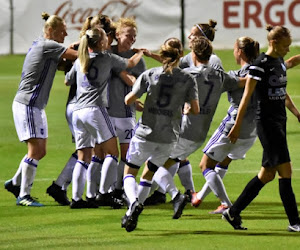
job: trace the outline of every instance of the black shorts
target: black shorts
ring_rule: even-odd
[[[290,162],[290,157],[287,143],[286,134],[286,120],[279,121],[267,120],[257,120],[256,124],[257,126],[257,132],[258,136],[263,148],[263,152],[262,165],[264,167],[273,167],[285,163]]]

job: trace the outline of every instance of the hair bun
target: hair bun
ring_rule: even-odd
[[[46,22],[50,16],[48,13],[44,12],[42,12],[41,17],[42,15],[42,20],[43,18]]]

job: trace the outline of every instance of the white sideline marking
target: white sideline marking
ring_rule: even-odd
[[[6,76],[0,76],[0,80],[10,80],[15,79],[19,80],[22,78],[20,77],[22,76],[18,75],[19,76],[13,75],[8,76],[10,75]]]
[[[234,171],[229,170],[228,174],[253,174],[258,173],[259,169],[255,170],[249,171],[235,171],[233,170]],[[51,182],[56,178],[38,178],[33,181],[37,182]],[[197,176],[201,175],[202,177],[202,173],[199,171],[195,172],[193,172],[193,176]],[[300,167],[299,169],[293,168],[293,171],[300,171]],[[5,179],[7,180],[0,180],[0,182],[4,182],[3,183],[9,179]]]

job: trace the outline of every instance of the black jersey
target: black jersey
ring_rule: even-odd
[[[256,90],[257,99],[258,103],[256,116],[258,120],[269,119],[277,121],[284,120],[286,119],[286,111],[285,107],[286,89],[287,81],[285,64],[283,58],[274,58],[263,53],[254,61],[254,63],[250,66],[249,77],[257,80]]]

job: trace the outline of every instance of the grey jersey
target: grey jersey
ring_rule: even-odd
[[[181,129],[180,137],[193,141],[198,142],[203,142],[205,139],[209,130],[210,126],[212,120],[220,98],[222,92],[227,91],[232,91],[238,88],[238,84],[239,80],[235,77],[227,74],[221,70],[217,70],[208,65],[201,65],[198,67],[193,67],[184,69],[193,75],[197,82],[200,108],[200,114],[196,115],[187,115],[183,121]]]
[[[188,53],[188,54],[181,58],[180,62],[179,67],[183,69],[186,68],[195,67],[194,63],[192,59],[192,52]],[[215,69],[224,71],[221,60],[216,54],[212,54],[210,57],[209,62],[210,66],[214,68]]]
[[[119,76],[119,72],[115,73],[113,72],[110,80],[109,87],[109,105],[108,112],[111,117],[125,118],[128,117],[135,117],[135,104],[129,105],[125,105],[124,100],[125,96],[132,90],[132,87],[123,82]],[[136,66],[132,68],[125,70],[130,74],[138,78],[138,76],[146,70],[146,66],[143,57]],[[117,46],[112,46],[112,51],[113,53],[125,58],[130,58],[136,53],[131,50],[124,52],[117,52]]]
[[[66,50],[67,48],[60,44],[55,41],[46,39],[44,37],[40,37],[34,41],[25,58],[23,66],[21,79],[17,93],[14,100],[23,104],[36,107],[40,109],[44,109],[47,104],[49,97],[50,91],[52,86],[56,71],[58,63],[62,55]]]
[[[172,74],[165,74],[162,67],[156,67],[146,71],[138,78],[133,87],[132,91],[137,97],[141,97],[146,91],[147,94],[144,105],[144,110],[135,132],[135,136],[144,138],[147,140],[160,143],[168,143],[177,141],[179,135],[182,112],[182,108],[185,102],[198,99],[198,90],[196,82],[191,75],[178,68],[174,68]]]
[[[108,52],[99,52],[97,53],[90,53],[90,60],[89,69],[87,74],[82,73],[80,70],[80,64],[79,59],[76,60],[71,70],[67,73],[65,78],[69,83],[73,84],[77,84],[76,100],[76,104],[73,110],[76,110],[88,107],[97,106],[108,107],[107,92],[107,85],[111,75],[111,70],[115,70],[117,71],[124,70],[127,66],[128,60],[115,55]]]
[[[238,110],[239,105],[243,95],[244,88],[240,88],[233,91],[228,91],[228,99],[231,104],[227,112],[227,116],[224,118],[219,127],[218,130],[227,136],[235,122]],[[247,139],[252,137],[256,137],[256,126],[255,122],[256,110],[257,106],[256,97],[255,93],[253,93],[242,122],[239,138],[243,139]],[[246,63],[240,70],[234,71],[229,72],[230,75],[240,77],[244,77],[248,74],[250,65]]]

